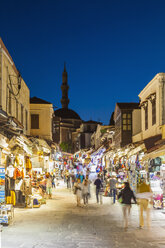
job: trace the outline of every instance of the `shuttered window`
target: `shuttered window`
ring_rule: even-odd
[[[153,99],[152,102],[152,125],[156,124],[156,99]]]
[[[131,131],[132,127],[132,121],[131,114],[125,113],[122,115],[122,123],[123,131]]]
[[[31,114],[31,129],[39,129],[39,115],[37,114]]]
[[[24,117],[23,113],[24,109],[23,105],[21,103],[21,123],[23,126],[24,122]]]
[[[25,110],[25,114],[26,124],[26,132],[28,129],[28,112],[29,111]]]
[[[19,116],[18,118],[18,100],[16,98],[16,118],[18,121]]]
[[[10,91],[9,92],[9,114],[12,114],[12,95]]]
[[[148,104],[145,108],[145,130],[149,129],[148,128]]]

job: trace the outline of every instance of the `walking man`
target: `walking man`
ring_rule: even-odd
[[[116,199],[116,194],[117,192],[116,185],[118,181],[116,179],[114,175],[110,180],[110,194],[113,198],[113,202],[115,205]]]
[[[100,177],[99,173],[98,176],[94,183],[94,184],[96,187],[96,199],[98,204],[99,202],[99,195],[100,197],[100,202],[102,205],[102,198],[100,194],[100,190],[102,186],[103,187]]]

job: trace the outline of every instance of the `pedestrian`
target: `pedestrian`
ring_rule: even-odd
[[[52,188],[55,188],[55,175],[53,173],[52,178]]]
[[[131,200],[133,199],[136,204],[136,198],[133,192],[130,187],[129,183],[127,182],[125,182],[124,185],[124,189],[122,190],[121,191],[118,196],[118,199],[121,199],[123,215],[124,227],[126,230],[128,227],[128,219],[130,215],[131,205]]]
[[[91,193],[90,188],[91,182],[92,184],[91,180],[90,180],[88,175],[86,175],[86,179],[84,180],[87,180],[88,188],[88,199],[91,198]]]
[[[67,188],[70,188],[70,175],[68,169],[65,174],[65,176],[67,184]]]
[[[49,172],[48,174],[47,172],[46,177],[46,189],[47,195],[51,200],[52,196],[52,179]]]
[[[70,176],[70,181],[71,189],[73,189],[76,177],[75,179],[75,177],[73,169]]]
[[[116,184],[119,182],[117,181],[115,176],[111,177],[113,178],[110,178],[109,184],[110,182],[110,196],[114,197],[113,198],[113,204],[115,204],[116,200],[116,195],[117,193]]]
[[[103,172],[104,178],[104,182],[106,178],[106,175],[107,171],[105,167],[104,167]]]
[[[80,207],[81,206],[82,192],[82,186],[80,178],[78,178],[76,183],[74,185],[75,191],[77,202],[77,206]]]
[[[96,197],[97,203],[99,203],[99,199],[100,197],[100,202],[102,205],[102,195],[100,193],[101,187],[103,187],[100,177],[99,173],[98,176],[94,183],[94,184],[96,187]]]
[[[80,172],[78,171],[77,170],[76,179],[80,178]]]
[[[80,172],[80,178],[82,184],[83,182],[85,177],[84,176],[83,171]]]
[[[152,191],[149,184],[145,184],[147,183],[143,180],[141,184],[137,187],[137,194],[136,196],[138,200],[139,208],[139,227],[141,230],[144,226],[144,217],[143,215],[145,210],[146,213],[147,221],[147,227],[150,228],[150,203],[152,203],[152,195],[153,197]]]
[[[88,181],[86,178],[83,182],[82,187],[82,195],[84,203],[84,205],[85,207],[88,203],[89,192],[88,189]]]

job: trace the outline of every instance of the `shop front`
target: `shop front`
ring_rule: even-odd
[[[24,136],[14,136],[9,142],[10,154],[7,155],[6,160],[6,175],[5,179],[6,199],[6,203],[11,204],[15,207],[27,207],[29,200],[30,195],[32,194],[31,181],[31,174],[32,166],[31,159],[30,159],[32,154],[31,145],[32,145],[30,141]]]
[[[153,151],[148,153],[144,156],[144,160],[147,166],[148,170],[148,176],[151,187],[151,189],[153,193],[153,207],[156,209],[161,209],[165,208],[165,164],[165,145],[163,145],[157,149]]]

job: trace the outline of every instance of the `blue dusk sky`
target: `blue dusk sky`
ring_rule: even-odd
[[[70,102],[69,107],[77,112],[83,120],[87,120],[92,119],[101,121],[105,124],[109,123],[110,115],[114,110],[116,102],[139,102],[138,95],[148,82],[159,72],[165,72],[165,1],[153,0],[134,1],[120,0],[30,0],[17,1],[10,0],[6,1],[1,1],[0,10],[0,36],[6,46],[22,76],[30,89],[31,96],[36,96],[51,102],[56,106],[60,108],[62,74],[65,60],[67,66]]]

